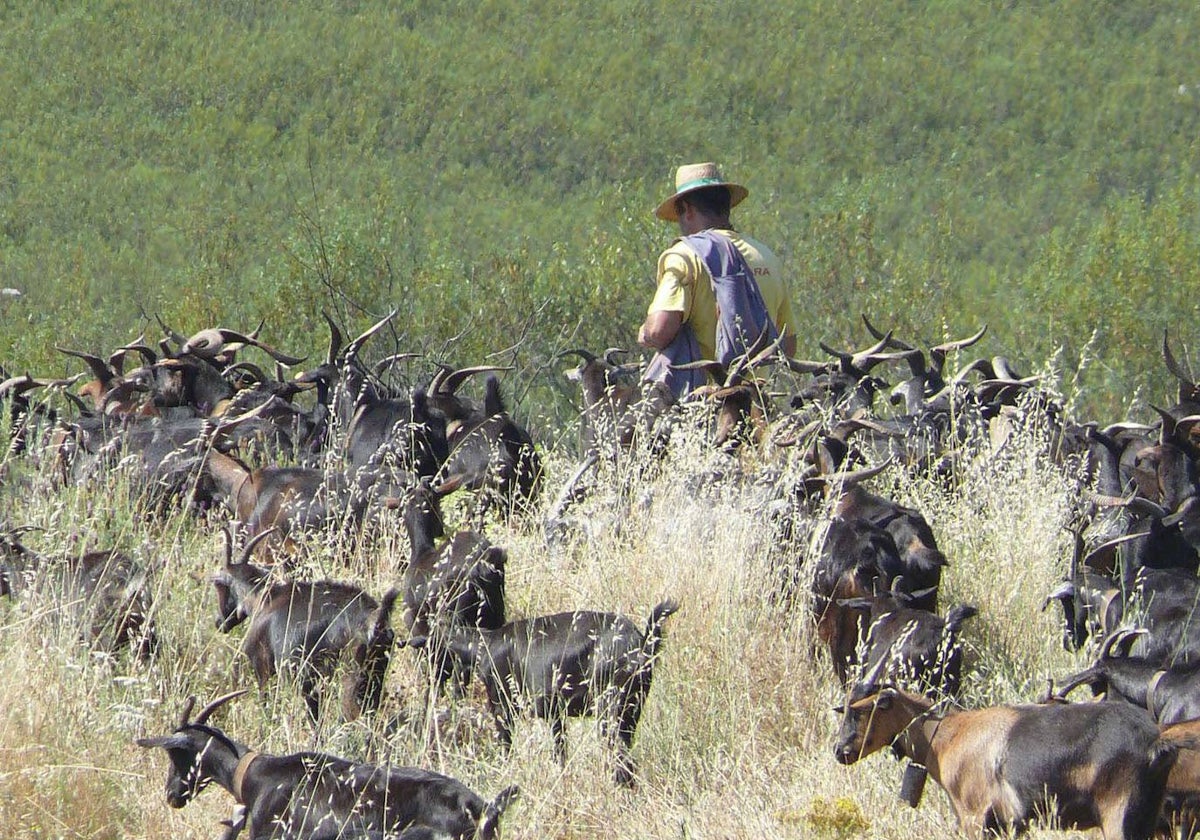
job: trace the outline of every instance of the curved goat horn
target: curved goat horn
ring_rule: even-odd
[[[229,527],[222,529],[222,533],[225,559],[224,560],[224,565],[229,566],[233,565],[232,561],[233,541],[233,525],[231,522]]]
[[[137,352],[143,359],[147,365],[152,365],[156,363],[158,359],[156,354],[152,348],[145,344],[140,337],[138,340],[122,346],[115,353],[110,356],[110,364],[115,368],[117,362],[113,360],[119,357],[122,361],[128,352]]]
[[[241,689],[222,696],[215,699],[205,706],[191,723],[195,725],[200,725],[205,723],[211,714],[223,705],[228,702],[247,693],[250,689]],[[194,698],[188,698],[194,702]]]
[[[1113,631],[1103,642],[1097,656],[1097,661],[1113,658],[1112,653],[1117,648],[1120,657],[1128,657],[1133,644],[1141,637],[1150,635],[1149,629],[1125,627]]]
[[[968,338],[950,341],[935,346],[931,348],[931,352],[945,354],[954,351],[964,349],[973,345],[979,341],[985,334],[988,328],[986,323],[977,333]]]
[[[33,378],[27,373],[21,376],[12,377],[0,383],[0,399],[2,399],[11,391],[14,395],[19,396],[28,391],[38,387],[45,387],[53,383]]]
[[[236,331],[224,328],[213,328],[200,331],[187,340],[182,349],[181,353],[188,353],[210,360],[224,351],[234,351],[245,345],[257,347],[282,364],[289,366],[298,364],[304,361],[305,357],[296,357],[285,354],[262,342],[252,335],[246,335]]]
[[[1176,418],[1166,410],[1152,403],[1149,407],[1159,415],[1161,421],[1159,445],[1165,445],[1170,443],[1174,440],[1176,429]]]
[[[395,317],[398,313],[399,309],[393,309],[390,313],[348,344],[343,355],[344,358],[348,360],[355,357],[366,341],[381,329]]]
[[[238,342],[256,347],[266,353],[278,362],[288,367],[302,363],[308,357],[296,357],[285,354],[262,342],[253,335],[245,335],[232,330],[221,328],[219,332],[222,338],[227,342]]]
[[[227,340],[219,328],[210,328],[199,331],[185,341],[180,353],[190,354],[207,359],[214,358],[226,349]]]
[[[464,368],[456,370],[446,365],[439,365],[439,370],[431,382],[428,391],[432,393],[447,396],[455,394],[458,389],[468,378],[479,373],[509,371],[513,370],[513,366],[479,366]]]
[[[373,374],[377,376],[380,375],[394,364],[411,359],[421,358],[423,354],[417,353],[408,352],[392,354],[386,357],[375,364],[372,369]]]
[[[221,372],[222,377],[228,377],[234,374],[240,374],[244,373],[259,384],[264,384],[271,381],[271,377],[260,367],[251,362],[241,361],[225,367]]]
[[[1086,685],[1090,686],[1095,680],[1099,678],[1099,672],[1096,666],[1092,666],[1078,673],[1066,678],[1055,696],[1055,699],[1067,702],[1067,696],[1073,691],[1081,686]]]
[[[172,329],[162,320],[160,316],[156,314],[155,317],[163,331],[169,339],[175,342],[178,346],[182,347],[188,341],[186,337]]]
[[[178,728],[182,728],[190,723],[190,715],[195,706],[197,699],[195,695],[191,695],[186,698],[179,720]]]
[[[864,350],[856,352],[850,351],[841,351],[831,347],[823,342],[819,342],[819,347],[825,352],[839,360],[843,372],[853,374],[859,374],[867,372],[876,364],[880,362],[906,358],[907,351],[889,354],[881,353],[893,340],[890,330],[874,345]]]
[[[113,379],[118,377],[115,371],[108,365],[106,361],[95,355],[79,351],[72,350],[55,345],[55,349],[62,353],[82,359],[87,363],[93,374],[106,388]]]
[[[1162,353],[1166,367],[1180,382],[1194,389],[1196,384],[1192,377],[1185,372],[1176,359],[1169,346],[1168,331],[1164,328],[1162,346]]]
[[[276,531],[278,527],[272,527],[257,534],[248,541],[243,548],[238,561],[237,565],[248,563],[251,555],[255,547],[267,537]]]
[[[559,352],[555,354],[555,359],[561,359],[567,356],[576,355],[582,358],[585,362],[589,363],[597,361],[599,357],[587,350],[582,348],[571,348]]]
[[[995,374],[995,378],[1015,382],[1023,381],[1024,378],[1018,375],[1012,367],[1010,362],[1005,356],[994,356],[991,361],[992,367]]]
[[[792,371],[799,374],[811,374],[827,372],[830,368],[831,363],[788,358],[786,362]]]
[[[886,341],[886,346],[896,349],[906,351],[918,349],[909,344],[893,337],[891,331],[884,332],[872,324],[865,313],[861,313],[861,318],[868,331],[876,341]]]
[[[327,311],[322,310],[322,315],[326,321],[330,328],[330,343],[326,361],[326,364],[333,365],[336,361],[340,352],[344,339],[340,330]]]

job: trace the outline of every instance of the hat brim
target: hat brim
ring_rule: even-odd
[[[716,186],[724,186],[729,189],[731,200],[730,204],[731,208],[736,206],[748,196],[748,189],[740,184],[722,182],[714,184],[706,184],[679,191],[658,205],[655,211],[655,216],[663,221],[678,222],[678,215],[675,208],[675,204],[678,198],[696,190]]]

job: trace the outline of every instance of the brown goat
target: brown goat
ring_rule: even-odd
[[[897,754],[924,768],[946,792],[964,831],[972,836],[1010,831],[1022,834],[1035,819],[1051,817],[1064,827],[1101,828],[1105,840],[1148,840],[1153,836],[1170,772],[1187,737],[1160,729],[1145,711],[1124,703],[1104,703],[1003,706],[937,715],[930,699],[888,687],[860,700],[846,703],[834,753],[840,763],[849,764],[890,745]]]
[[[873,597],[888,591],[888,581],[894,578],[899,567],[899,553],[894,540],[888,532],[863,520],[851,520],[835,517],[830,521],[822,543],[811,583],[813,618],[819,640],[828,647],[833,667],[842,686],[848,682],[851,668],[858,662],[858,648],[868,629],[867,616],[862,612],[846,605],[856,599]]]
[[[81,555],[58,558],[42,557],[19,542],[19,531],[0,531],[0,595],[18,596],[27,591],[39,598],[78,631],[81,638],[93,648],[112,652],[130,646],[139,659],[146,659],[156,651],[158,644],[148,570],[125,553],[114,549],[86,552]]]
[[[559,356],[577,355],[583,360],[580,365],[564,372],[568,380],[580,383],[583,400],[580,430],[581,451],[584,455],[603,454],[606,459],[612,460],[631,448],[639,437],[650,439],[655,423],[673,404],[674,398],[653,387],[644,390],[637,378],[640,365],[635,363],[620,364],[616,358],[625,352],[619,348],[608,348],[600,358],[581,348],[563,351]]]
[[[252,470],[235,457],[215,451],[205,453],[204,471],[213,488],[213,493],[245,527],[248,537],[271,532],[273,537],[265,543],[257,543],[256,557],[263,562],[289,557],[295,552],[297,535],[341,528],[354,535],[361,524],[372,498],[369,492],[379,475],[368,471],[361,472],[353,479],[344,474],[315,468],[268,466]]]
[[[1168,777],[1163,812],[1164,832],[1160,832],[1161,836],[1173,837],[1178,836],[1187,840],[1200,836],[1200,750],[1193,744],[1181,745],[1179,755]],[[1163,728],[1164,737],[1182,741],[1186,737],[1200,742],[1200,720],[1190,720]]]

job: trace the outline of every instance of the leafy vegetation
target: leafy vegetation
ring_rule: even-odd
[[[25,296],[0,302],[0,361],[48,375],[66,366],[53,343],[101,351],[138,334],[156,314],[183,331],[219,323],[248,329],[265,317],[270,340],[297,352],[320,353],[323,307],[362,324],[396,306],[405,314],[404,337],[417,349],[435,349],[465,364],[508,348],[526,372],[546,370],[550,353],[567,341],[596,347],[630,344],[647,300],[654,255],[672,233],[649,217],[678,163],[715,158],[752,189],[737,221],[779,251],[793,270],[803,355],[819,355],[816,342],[860,343],[859,315],[934,339],[990,325],[990,348],[1027,364],[1061,352],[1064,366],[1085,369],[1083,400],[1098,411],[1127,408],[1135,392],[1159,399],[1168,379],[1153,360],[1163,328],[1194,344],[1200,96],[1191,41],[1200,10],[1176,3],[774,2],[689,6],[619,0],[567,9],[546,3],[138,3],[97,1],[6,5],[0,37],[0,80],[8,94],[0,121],[0,278]],[[553,402],[555,386],[541,382],[534,391]]]

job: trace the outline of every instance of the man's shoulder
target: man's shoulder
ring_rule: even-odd
[[[774,282],[782,282],[783,267],[781,263],[772,250],[760,241],[739,232],[728,232],[735,245],[745,258],[760,283],[770,280]]]
[[[740,233],[733,233],[734,241],[745,245],[744,253],[747,251],[757,254],[763,261],[776,262],[777,258],[773,250],[760,241],[744,234]]]
[[[691,255],[695,253],[694,248],[690,245],[685,237],[678,237],[671,242],[662,252],[663,255],[674,254]]]
[[[658,264],[658,272],[660,280],[666,275],[673,275],[680,284],[685,285],[690,284],[699,270],[699,264],[697,254],[682,239],[678,239],[660,253]]]

